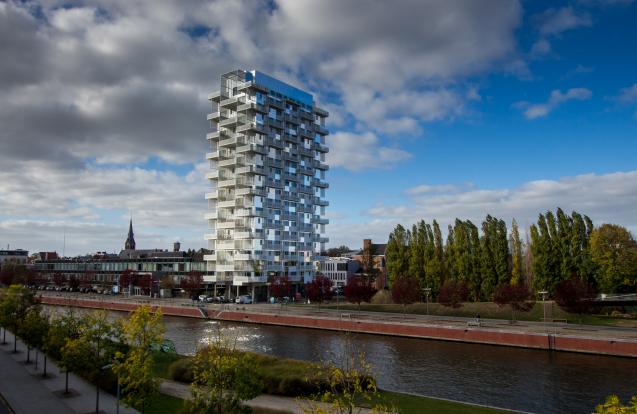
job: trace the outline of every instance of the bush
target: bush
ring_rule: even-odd
[[[176,361],[172,363],[169,367],[169,377],[175,381],[189,384],[193,382],[194,378],[192,362],[190,358],[184,358]]]
[[[468,301],[469,294],[469,290],[466,284],[462,281],[448,280],[442,285],[438,294],[438,302],[443,305],[449,307],[456,308],[463,307],[462,302]]]
[[[385,289],[381,289],[373,296],[370,303],[375,304],[389,304],[393,303],[392,300],[391,295],[389,291]]]

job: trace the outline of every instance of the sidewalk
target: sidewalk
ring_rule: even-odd
[[[36,413],[57,414],[77,413],[78,414],[95,413],[96,405],[96,387],[73,374],[69,374],[69,389],[72,395],[66,398],[63,394],[65,387],[65,376],[53,361],[47,360],[47,379],[42,378],[42,354],[39,355],[38,370],[36,371],[34,362],[35,352],[31,352],[31,364],[25,364],[26,356],[26,346],[18,339],[18,353],[13,355],[13,335],[7,331],[7,345],[0,345],[0,392],[15,414],[32,414]],[[104,390],[100,390],[100,413],[116,413],[116,398]],[[135,414],[137,411],[120,404],[120,414]]]
[[[302,407],[309,407],[307,400],[290,397],[279,396],[266,394],[263,394],[244,403],[249,407],[276,411],[281,411],[293,414],[303,414]],[[175,397],[188,400],[191,396],[190,388],[188,385],[168,380],[162,380],[160,387],[160,392]],[[367,414],[372,412],[371,410],[362,408],[356,413]],[[328,404],[319,403],[319,405],[328,407]]]

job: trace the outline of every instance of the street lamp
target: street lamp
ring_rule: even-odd
[[[545,328],[546,328],[546,298],[548,294],[548,291],[544,290],[538,293],[542,295],[543,309],[543,320]]]
[[[427,287],[423,289],[425,293],[426,299],[426,313],[428,316],[428,298],[430,293],[432,289],[428,287]]]
[[[117,388],[116,395],[117,393],[116,408],[116,414],[119,414],[120,404],[120,391],[119,372],[117,375]],[[96,413],[99,413],[99,387],[98,385],[97,392]],[[114,364],[108,364],[100,368],[104,371],[112,368]]]

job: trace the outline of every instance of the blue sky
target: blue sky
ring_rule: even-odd
[[[120,250],[132,211],[139,247],[166,248],[177,239],[187,248],[205,247],[205,171],[207,94],[217,88],[220,74],[236,68],[259,69],[312,93],[319,104],[330,111],[328,216],[330,244],[359,247],[363,237],[383,242],[395,224],[436,219],[445,226],[457,217],[480,221],[489,213],[528,226],[540,212],[560,206],[590,215],[596,223],[615,222],[637,232],[637,57],[632,49],[637,39],[637,4],[629,0],[586,0],[557,2],[498,0],[487,2],[457,1],[396,2],[390,8],[383,3],[296,0],[191,2],[114,0],[73,2],[37,1],[0,3],[0,51],[6,58],[0,65],[0,123],[0,243],[33,250],[62,250],[62,234],[67,233],[66,254]]]

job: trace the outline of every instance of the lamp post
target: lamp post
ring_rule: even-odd
[[[116,398],[117,398],[116,403],[116,414],[119,414],[120,404],[120,389],[119,374],[117,375]],[[99,413],[99,386],[98,388],[97,398],[96,409],[96,413]],[[112,368],[114,364],[108,364],[100,368],[104,371]]]
[[[426,299],[426,313],[428,316],[428,298],[430,293],[432,289],[428,287],[427,287],[423,289],[425,293]]]
[[[546,298],[548,294],[548,291],[544,290],[538,293],[542,295],[543,309],[543,321],[546,331]]]

